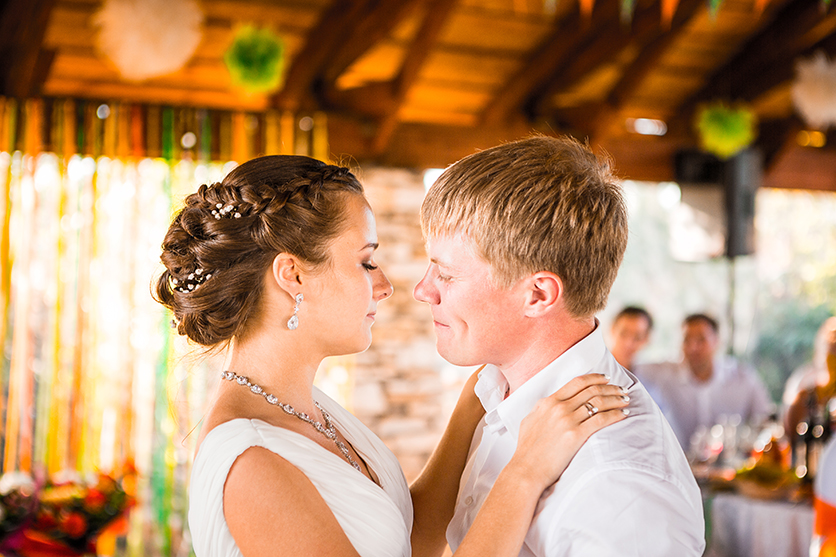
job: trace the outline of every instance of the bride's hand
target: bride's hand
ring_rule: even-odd
[[[540,400],[532,411],[521,423],[517,448],[508,466],[544,490],[558,479],[579,449],[590,436],[604,427],[625,419],[629,412],[626,408],[630,400],[620,386],[608,384],[606,376],[598,374],[585,374],[571,380],[553,395]]]

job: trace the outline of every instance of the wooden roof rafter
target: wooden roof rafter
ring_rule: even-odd
[[[540,45],[526,63],[519,68],[492,99],[482,112],[481,121],[485,124],[495,124],[506,120],[521,109],[524,105],[542,86],[550,77],[568,63],[572,53],[579,49],[588,38],[590,25],[584,21],[576,5],[570,12],[566,14],[550,35]],[[599,11],[605,9],[612,12],[615,2],[602,2],[597,3],[593,19]]]
[[[373,0],[370,4],[367,12],[363,18],[352,30],[346,41],[340,45],[320,74],[323,87],[328,88],[334,87],[337,80],[351,65],[374,46],[389,36],[392,30],[411,12],[420,4],[420,0]]]
[[[620,77],[607,95],[605,100],[594,107],[588,107],[584,116],[583,130],[592,138],[599,138],[604,133],[607,124],[641,86],[644,79],[654,67],[691,20],[705,5],[704,0],[682,0],[668,29],[659,25],[659,11],[656,5],[643,9],[634,16],[630,34],[615,28],[612,23],[589,49],[595,55],[577,63],[554,81],[546,92],[536,103],[538,114],[548,115],[550,111],[548,104],[549,99],[619,55],[625,49],[634,44],[639,44],[638,54],[623,70]],[[613,34],[621,32],[617,47],[611,38]]]
[[[810,37],[812,29],[829,27],[832,34],[836,29],[836,12],[822,15],[820,0],[798,0],[786,4],[762,31],[746,43],[743,49],[731,60],[717,71],[705,85],[676,111],[690,122],[698,104],[718,98],[732,100],[752,101],[766,89],[754,89],[751,83],[768,81],[773,86],[792,78],[797,57],[821,48],[833,47],[831,39],[817,40]]]
[[[591,39],[561,72],[556,72],[535,96],[528,100],[526,104],[533,108],[534,114],[540,114],[546,111],[552,97],[570,87],[606,63],[618,57],[623,50],[635,42],[642,43],[648,41],[643,36],[652,33],[659,25],[658,7],[654,6],[641,7],[629,25],[622,22],[619,14],[601,23],[589,39]]]
[[[42,48],[49,18],[56,0],[45,0],[38,2],[27,0],[6,0],[0,4],[0,94],[21,98],[39,95],[54,58],[55,51]]]
[[[392,134],[398,123],[397,114],[405,99],[410,87],[418,79],[421,67],[429,55],[447,19],[455,4],[455,0],[433,0],[428,6],[420,28],[396,77],[392,82],[391,92],[392,96],[388,111],[379,122],[376,136],[372,141],[371,152],[380,154],[388,144]]]
[[[310,95],[316,81],[337,50],[347,39],[356,25],[364,16],[369,0],[342,0],[334,3],[324,11],[318,22],[310,31],[302,48],[293,59],[287,71],[283,87],[271,100],[271,105],[287,110],[298,110],[305,102],[305,98]]]
[[[677,112],[679,118],[670,125],[681,132],[689,127],[700,104],[719,98],[734,102],[752,102],[765,92],[793,79],[797,58],[810,55],[820,49],[832,56],[836,53],[836,12],[823,13],[819,0],[799,0],[787,4],[775,13],[770,23],[751,39],[735,57],[717,71],[704,87],[690,98]],[[796,134],[803,128],[803,124],[794,114],[787,118],[764,121],[759,124],[760,132],[756,143],[763,153],[765,169],[769,169],[781,153],[794,143]]]
[[[624,105],[641,86],[642,81],[668,50],[673,42],[683,33],[687,25],[704,5],[703,0],[682,0],[679,5],[668,29],[661,29],[655,36],[642,46],[640,53],[627,67],[618,81],[607,96],[607,105],[617,109]]]

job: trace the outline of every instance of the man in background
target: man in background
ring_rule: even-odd
[[[610,334],[611,340],[610,351],[620,365],[635,372],[636,354],[648,343],[653,324],[652,317],[645,309],[635,306],[627,306],[617,313],[610,327]]]
[[[714,318],[702,313],[688,315],[683,322],[682,361],[642,365],[641,370],[643,380],[650,384],[661,399],[659,403],[662,408],[683,448],[687,451],[690,447],[692,437],[699,427],[708,428],[725,420],[734,420],[758,426],[774,412],[774,406],[762,381],[755,371],[731,356],[725,356],[717,352],[720,344],[718,323]]]

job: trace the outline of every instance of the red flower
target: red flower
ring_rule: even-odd
[[[84,504],[85,508],[90,510],[95,513],[99,512],[105,505],[107,501],[107,497],[100,491],[94,488],[88,489],[88,492],[84,499]]]
[[[81,513],[77,512],[71,512],[67,513],[61,513],[59,520],[59,525],[62,530],[71,537],[76,538],[80,537],[87,531],[87,521]]]

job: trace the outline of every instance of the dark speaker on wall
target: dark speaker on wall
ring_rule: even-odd
[[[708,247],[700,251],[708,257],[724,255],[730,257],[752,254],[754,250],[754,218],[755,194],[762,181],[762,155],[757,149],[748,149],[727,160],[723,161],[712,155],[697,151],[681,151],[675,155],[675,177],[682,191],[681,202],[693,210],[686,215],[690,220],[687,226],[705,229],[696,234],[690,233],[684,242],[704,240]],[[720,236],[722,242],[718,248],[717,242]]]
[[[754,253],[754,229],[755,195],[762,182],[762,156],[759,150],[753,149],[747,149],[725,162],[723,176],[727,222],[726,255],[730,257]]]
[[[723,162],[715,156],[698,151],[690,151],[678,151],[675,156],[675,178],[678,183],[683,184],[719,184],[722,182]]]

